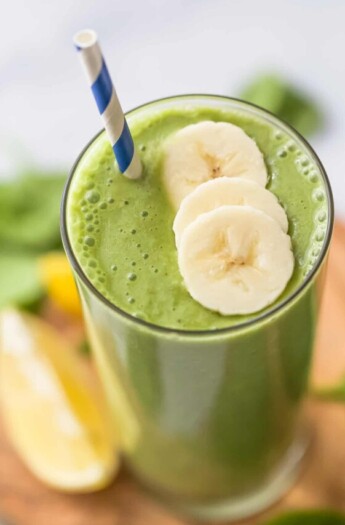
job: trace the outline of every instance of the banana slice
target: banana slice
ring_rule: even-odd
[[[288,220],[285,212],[275,195],[258,184],[252,181],[239,178],[234,178],[222,177],[217,179],[208,181],[195,188],[192,192],[184,198],[174,220],[173,228],[175,235],[177,248],[179,245],[181,236],[185,228],[201,214],[207,212],[224,205],[247,205],[262,211],[278,222],[285,234],[288,229]]]
[[[183,231],[179,248],[178,261],[180,270],[190,295],[205,307],[225,315],[250,314],[258,311],[273,303],[283,291],[292,274],[294,265],[290,237],[283,232],[279,224],[265,213],[248,206],[222,206],[198,217]]]
[[[229,123],[221,122],[203,121],[196,124],[188,125],[177,132],[167,141],[164,153],[163,176],[169,198],[176,210],[184,197],[190,193],[195,187],[209,180],[224,176],[229,177],[238,177],[253,180],[264,187],[267,182],[267,172],[263,157],[255,142],[239,127]]]

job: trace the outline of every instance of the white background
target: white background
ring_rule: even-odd
[[[26,163],[68,168],[84,145],[100,127],[99,118],[72,45],[72,35],[81,28],[92,27],[99,32],[103,49],[119,95],[125,110],[155,98],[180,93],[197,92],[236,95],[241,85],[258,70],[276,70],[311,92],[320,102],[328,116],[326,132],[311,141],[325,165],[332,182],[338,215],[345,215],[345,0],[97,0],[1,0],[0,33],[0,175],[7,176]]]

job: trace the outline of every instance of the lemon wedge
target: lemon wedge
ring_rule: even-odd
[[[38,267],[39,273],[43,287],[45,288],[50,299],[65,312],[77,316],[81,316],[81,306],[76,286],[70,266],[66,256],[63,252],[49,252],[38,259]]]
[[[39,318],[13,310],[5,310],[0,315],[0,397],[6,429],[16,450],[25,463],[38,478],[53,487],[67,492],[87,492],[101,489],[110,483],[118,469],[119,463],[117,450],[118,446],[108,428],[104,405],[97,385],[91,381],[86,372],[84,360],[62,337],[56,330]]]

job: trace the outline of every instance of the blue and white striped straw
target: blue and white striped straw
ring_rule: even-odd
[[[73,40],[90,85],[93,94],[110,141],[120,170],[127,177],[133,179],[140,177],[142,169],[140,160],[134,146],[133,140],[115,90],[100,48],[96,32],[88,29],[79,32],[75,35]]]

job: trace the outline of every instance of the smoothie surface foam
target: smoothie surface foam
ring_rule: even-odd
[[[175,214],[165,190],[162,175],[163,144],[167,137],[186,125],[204,120],[230,122],[241,127],[257,144],[264,156],[269,178],[267,188],[277,196],[287,213],[295,261],[294,273],[284,292],[274,304],[281,302],[300,285],[319,257],[325,239],[328,214],[326,193],[320,170],[305,148],[272,124],[246,111],[187,106],[142,113],[128,120],[143,166],[143,177],[138,180],[130,180],[120,174],[114,161],[112,149],[105,134],[101,134],[84,153],[73,176],[67,204],[67,228],[73,250],[84,272],[93,285],[113,304],[130,314],[160,326],[185,330],[207,330],[232,326],[258,315],[244,316],[224,316],[206,309],[192,299],[185,287],[177,265],[177,254],[172,226]]]

